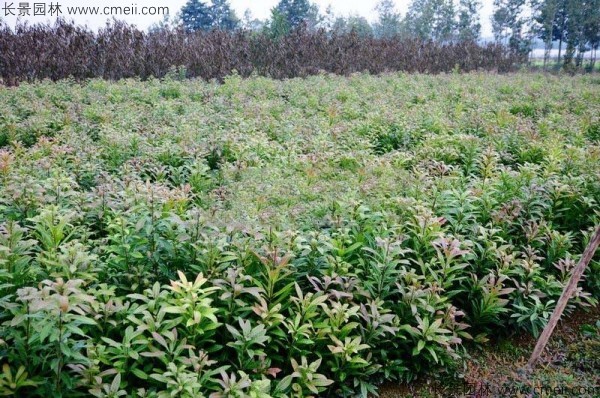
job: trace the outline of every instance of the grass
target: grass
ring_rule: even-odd
[[[563,67],[563,63],[555,59],[553,59],[548,62],[547,69],[551,71],[559,71]],[[531,58],[529,61],[529,65],[538,70],[543,69],[544,65],[543,58]],[[588,72],[592,72],[591,63],[589,59],[585,59],[582,66],[584,70]],[[600,71],[600,64],[597,62],[595,62],[593,72],[596,72]]]

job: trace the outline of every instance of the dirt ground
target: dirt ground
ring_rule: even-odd
[[[446,372],[442,370],[428,377],[409,384],[397,385],[387,384],[380,389],[380,398],[429,397],[492,397],[496,398],[507,397],[589,397],[596,398],[600,397],[600,306],[586,312],[580,311],[559,323],[542,357],[533,372],[529,373],[524,369],[536,342],[533,337],[522,335],[504,338],[488,343],[484,351],[472,347],[471,358],[467,359],[460,371]]]

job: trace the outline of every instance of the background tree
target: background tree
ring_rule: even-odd
[[[445,42],[453,40],[456,36],[456,29],[457,25],[455,19],[456,13],[453,0],[433,0],[433,6],[434,24],[432,28],[432,39],[438,41]]]
[[[177,13],[174,17],[170,14],[166,14],[160,22],[154,23],[148,28],[149,32],[155,32],[163,30],[169,31],[178,28],[182,26],[181,14]]]
[[[593,71],[595,66],[596,56],[598,48],[600,45],[600,0],[589,0],[586,12],[586,17],[583,23],[584,36],[591,50],[590,61],[591,70]]]
[[[575,61],[577,67],[582,66],[585,52],[592,50],[590,57],[594,57],[594,52],[598,47],[600,39],[600,0],[584,0],[571,5],[572,12],[572,16],[569,20],[569,36],[573,38],[568,41],[567,49],[569,50],[569,43],[572,42],[571,46],[577,46]]]
[[[481,3],[479,0],[460,0],[459,3],[458,14],[457,31],[458,39],[461,41],[475,41],[479,39],[481,31],[480,15]]]
[[[308,0],[280,0],[276,7],[272,11],[272,15],[278,14],[283,17],[288,25],[289,29],[295,29],[302,23],[308,20],[311,15],[311,11],[314,13],[314,8],[311,10],[311,5]]]
[[[324,17],[320,13],[318,5],[314,3],[311,3],[309,9],[309,10],[304,21],[310,30],[314,30],[320,27],[324,21]]]
[[[526,56],[530,49],[531,40],[525,36],[523,29],[527,20],[524,14],[524,7],[527,0],[494,0],[494,12],[492,18],[492,26],[495,39],[500,42],[507,43],[512,50]]]
[[[328,5],[323,16],[321,18],[321,22],[320,26],[328,32],[331,32],[338,18],[335,14],[331,5]]]
[[[351,15],[347,17],[337,17],[331,29],[332,32],[339,34],[348,34],[354,32],[360,37],[370,37],[374,35],[374,32],[372,27],[367,20],[367,19],[362,16],[356,15]]]
[[[408,12],[404,21],[405,28],[411,36],[419,38],[423,40],[450,41],[456,36],[456,15],[453,0],[414,0],[411,4]]]
[[[230,6],[228,0],[213,0],[211,6],[199,0],[189,0],[181,11],[181,18],[184,28],[189,31],[196,31],[201,30],[206,31],[214,29],[231,31],[237,29],[241,23]]]
[[[535,22],[534,30],[538,37],[544,41],[544,67],[546,67],[550,57],[550,53],[553,47],[554,31],[554,25],[558,8],[558,0],[532,0],[533,21]]]
[[[272,38],[280,38],[289,34],[291,27],[285,15],[276,8],[271,9],[271,17],[265,27],[265,32],[269,34]]]
[[[558,53],[558,59],[560,63],[562,52],[563,42],[565,41],[567,28],[568,14],[568,0],[557,0],[555,17],[553,25],[553,40],[559,40]]]
[[[600,43],[600,0],[531,0],[531,6],[533,11],[534,29],[537,36],[544,41],[544,66],[548,62],[553,45],[553,41],[558,41],[558,61],[570,66],[574,61],[576,66],[581,66],[586,52],[591,51],[591,63],[594,64],[595,53]],[[563,43],[566,43],[566,51],[563,57]]]
[[[229,31],[237,29],[240,25],[240,21],[233,10],[232,10],[228,1],[226,0],[212,0],[212,6],[210,7],[210,11],[213,19],[212,23],[212,27],[216,29]]]
[[[389,38],[394,37],[400,34],[401,22],[401,15],[396,11],[394,3],[392,0],[382,0],[376,5],[375,9],[378,14],[378,20],[374,27],[374,32],[377,38]]]
[[[580,66],[583,53],[585,50],[584,26],[585,14],[587,10],[588,1],[580,1],[568,0],[567,3],[566,36],[566,48],[564,62],[565,65],[571,65],[575,60],[576,66]],[[577,51],[579,53],[576,58]]]
[[[183,27],[190,32],[201,30],[207,31],[213,28],[213,19],[210,7],[205,3],[199,0],[189,0],[184,6],[181,11],[181,18]]]
[[[243,18],[241,24],[243,28],[252,31],[259,31],[263,28],[265,24],[262,20],[255,18],[254,17],[250,9],[246,9],[244,13]]]
[[[492,21],[492,28],[495,40],[498,42],[506,42],[506,41],[510,34],[511,17],[508,8],[506,4],[506,0],[494,0],[494,11],[491,19]]]
[[[432,33],[432,29],[434,21],[434,12],[433,5],[431,0],[414,0],[410,5],[404,21],[404,25],[406,30],[411,36],[425,40],[431,39]]]

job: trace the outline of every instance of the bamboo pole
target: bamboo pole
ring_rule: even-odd
[[[578,283],[584,272],[587,266],[591,260],[600,244],[600,227],[599,225],[589,242],[587,247],[584,252],[582,257],[574,269],[572,274],[559,299],[555,309],[538,341],[528,362],[528,368],[532,369],[535,365],[541,355],[551,336],[569,300],[573,295],[577,288]]]

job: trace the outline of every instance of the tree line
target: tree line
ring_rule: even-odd
[[[274,36],[286,35],[301,25],[314,30],[320,29],[337,33],[349,33],[354,30],[361,37],[390,38],[397,37],[441,41],[457,41],[478,40],[481,30],[479,12],[481,5],[479,0],[459,0],[455,7],[453,0],[413,0],[409,11],[404,18],[396,9],[393,0],[381,0],[375,7],[378,17],[376,23],[371,23],[363,16],[357,15],[341,16],[335,14],[330,6],[321,14],[317,5],[306,0],[281,0],[271,11],[270,17],[266,20],[254,19],[249,9],[240,20],[226,0],[214,0],[210,3],[202,0],[189,0],[175,19],[168,19],[154,28],[179,25],[190,31],[231,30],[242,29],[267,32]]]
[[[239,19],[227,0],[189,0],[176,17],[156,25],[153,29],[180,26],[189,31],[232,30],[242,29],[266,33],[274,37],[285,36],[302,24],[310,30],[322,29],[333,34],[356,32],[360,37],[391,38],[430,40],[443,43],[481,40],[481,11],[482,5],[480,0],[413,0],[404,16],[396,10],[394,0],[381,0],[376,4],[377,20],[371,23],[361,15],[338,16],[328,7],[323,14],[316,5],[308,0],[281,0],[271,11],[270,17],[266,20],[254,19],[249,9]],[[527,55],[538,41],[544,44],[544,65],[548,64],[552,50],[558,46],[558,59],[566,66],[582,66],[585,52],[590,52],[590,63],[593,70],[600,41],[600,0],[494,0],[494,10],[491,18],[494,40],[509,47],[513,51],[523,55]]]

